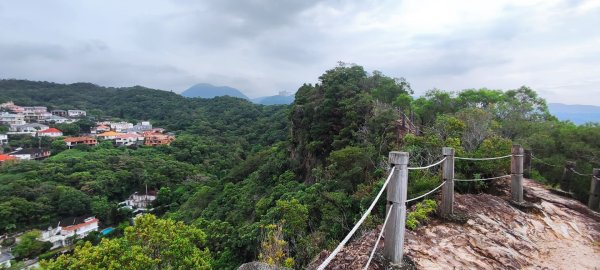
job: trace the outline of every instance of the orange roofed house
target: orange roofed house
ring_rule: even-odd
[[[0,164],[2,164],[8,161],[13,161],[17,160],[17,158],[9,155],[1,154],[0,155]]]
[[[144,145],[150,146],[165,145],[169,145],[175,138],[174,136],[158,133],[148,132],[149,133],[144,133]]]
[[[113,131],[109,131],[102,133],[96,136],[99,137],[97,138],[108,140],[113,140],[122,135],[124,134],[122,133],[121,133]]]
[[[46,241],[52,243],[52,249],[73,244],[74,239],[83,238],[93,231],[98,231],[99,224],[99,220],[92,216],[90,217],[73,217],[64,219],[58,222],[55,228],[51,226],[45,231],[43,231],[40,237],[42,241]]]
[[[47,129],[36,132],[38,133],[38,136],[57,137],[63,136],[63,132],[55,128],[49,128]]]
[[[84,136],[80,137],[73,137],[65,138],[64,141],[67,146],[69,149],[79,144],[85,144],[91,146],[96,146],[98,143],[96,139],[92,137],[87,136]]]

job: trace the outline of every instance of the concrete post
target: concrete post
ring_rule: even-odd
[[[512,148],[511,171],[511,189],[512,199],[514,202],[521,203],[523,202],[523,157],[524,151],[521,145],[513,145]]]
[[[453,214],[454,192],[454,149],[449,147],[444,147],[442,150],[442,154],[446,159],[443,163],[442,167],[443,169],[443,177],[442,181],[446,181],[442,189],[442,196],[440,208],[440,213],[442,217],[448,217]]]
[[[393,265],[400,265],[402,262],[404,239],[406,212],[406,206],[405,202],[407,198],[408,169],[409,154],[406,152],[389,152],[389,162],[391,166],[394,166],[393,170],[393,174],[387,189],[387,201],[388,207],[393,207],[384,231],[385,242],[384,243],[384,255]]]
[[[591,181],[591,186],[588,204],[588,207],[592,210],[596,211],[600,211],[600,169],[598,168],[594,168],[593,171]]]

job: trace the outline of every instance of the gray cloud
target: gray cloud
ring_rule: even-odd
[[[23,61],[28,59],[43,58],[49,59],[56,60],[64,59],[67,55],[67,50],[63,47],[59,45],[49,44],[35,44],[31,43],[17,44],[12,43],[4,44],[0,43],[0,59],[6,61],[5,64],[10,61]]]
[[[539,90],[548,100],[600,105],[599,101],[591,100],[585,96],[598,90],[596,82],[589,82],[600,74],[600,32],[596,29],[600,22],[600,7],[590,0],[572,1],[533,1],[502,0],[489,3],[413,1],[278,1],[272,0],[228,1],[141,0],[125,1],[79,2],[59,0],[48,3],[25,0],[0,3],[0,76],[62,82],[88,81],[98,84],[112,86],[141,85],[179,92],[196,83],[204,82],[240,88],[250,96],[271,95],[281,90],[294,91],[304,82],[315,83],[320,74],[336,65],[338,60],[360,64],[369,70],[379,70],[390,76],[407,78],[418,94],[434,87],[451,90],[485,87],[499,89],[510,89],[525,85]]]

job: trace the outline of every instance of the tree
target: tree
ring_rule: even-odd
[[[78,190],[70,187],[63,186],[59,186],[57,189],[58,193],[57,210],[58,215],[72,216],[76,216],[84,214],[89,210],[90,201],[89,196]]]
[[[288,247],[287,242],[283,240],[283,236],[282,227],[276,224],[270,224],[264,227],[266,231],[260,246],[259,261],[272,265],[276,266],[293,267],[294,265],[294,261],[292,257],[288,257]]]
[[[490,113],[482,109],[476,108],[467,108],[460,111],[456,114],[457,118],[461,120],[464,124],[466,126],[461,139],[464,149],[467,151],[472,151],[478,148],[481,142],[487,138],[492,135],[493,117]]]
[[[56,124],[56,128],[62,131],[65,136],[78,136],[80,133],[80,127],[78,124],[72,123],[63,123],[59,124]]]
[[[107,197],[103,196],[104,197],[94,197],[91,201],[91,212],[97,217],[101,220],[104,225],[108,225],[113,224],[115,216],[117,212],[117,204],[109,202]]]
[[[113,239],[102,239],[99,245],[94,247],[88,242],[82,246],[76,247],[72,255],[62,255],[55,260],[41,261],[42,269],[50,270],[69,269],[122,269],[126,270],[141,269],[210,269],[211,258],[208,249],[204,248],[206,235],[200,230],[182,223],[164,219],[159,219],[152,215],[144,215],[135,219],[135,225],[125,229],[125,237]]]
[[[33,258],[45,252],[51,248],[52,244],[48,242],[44,242],[37,240],[41,235],[40,231],[30,231],[23,234],[20,238],[20,240],[16,246],[12,250],[15,256],[20,259]]]
[[[52,154],[57,154],[65,150],[67,150],[67,147],[64,141],[65,140],[56,139],[58,140],[56,140],[52,142],[50,147],[51,147]]]

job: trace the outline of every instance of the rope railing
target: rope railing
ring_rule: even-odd
[[[536,160],[536,161],[548,166],[555,167],[563,167],[561,166],[550,164],[544,161],[543,160],[536,157],[532,154],[531,155],[532,160]]]
[[[453,179],[453,181],[468,182],[483,181],[499,179],[504,178],[510,177],[512,175],[508,174],[510,175],[506,175],[500,176],[487,178],[475,179]]]
[[[500,159],[509,158],[515,156],[524,156],[522,155],[507,155],[503,156],[486,158],[480,158],[462,157],[454,157],[454,159],[461,160],[479,161],[483,161],[496,160]]]
[[[325,259],[317,269],[321,270],[325,269],[353,236],[372,211],[380,198],[384,190],[388,190],[388,199],[389,208],[386,213],[382,228],[378,235],[367,261],[363,269],[367,270],[372,261],[382,237],[386,233],[386,239],[384,249],[384,256],[392,262],[397,263],[401,262],[403,254],[404,231],[406,210],[405,204],[421,199],[434,193],[443,187],[440,206],[441,216],[448,216],[453,215],[454,193],[454,182],[464,182],[487,181],[512,177],[511,191],[512,201],[523,204],[523,167],[524,159],[523,148],[519,145],[513,145],[511,154],[497,157],[454,157],[454,149],[446,147],[442,150],[444,157],[440,160],[430,165],[419,167],[407,167],[409,161],[407,152],[390,152],[391,172],[371,204],[351,230],[330,255]],[[512,158],[511,174],[486,178],[470,179],[454,179],[454,172],[453,159],[473,161],[484,161],[501,160],[499,159]],[[428,192],[410,199],[406,199],[406,193],[408,186],[408,171],[428,169],[443,163],[442,183]],[[600,182],[600,176],[596,175],[596,168],[593,174],[584,174],[571,167],[565,167],[574,173],[581,176],[590,176]],[[550,164],[534,156],[530,153],[526,153],[530,158],[546,165],[556,167],[562,167]],[[391,219],[396,225],[385,228]],[[387,188],[390,182],[394,183],[392,188]]]
[[[389,175],[379,192],[376,196],[369,208],[365,211],[363,215],[360,219],[355,225],[352,229],[336,248],[323,262],[318,268],[318,270],[323,270],[333,259],[341,250],[354,234],[360,226],[366,219],[378,201],[393,175],[394,175],[394,168],[392,167]]]
[[[389,206],[391,207],[390,208],[387,213],[381,230],[375,243],[371,253],[367,262],[364,268],[364,270],[367,270],[373,258],[379,242],[382,236],[391,212],[394,206],[393,204]]]
[[[442,187],[446,182],[447,181],[443,181],[442,184],[441,184],[432,190],[422,195],[418,196],[417,197],[406,200],[405,203],[406,203],[420,199],[427,196],[428,195],[434,192]]]
[[[593,174],[587,174],[581,173],[577,171],[572,168],[569,167],[568,169],[572,171],[574,173],[580,176],[593,176]]]
[[[438,165],[445,161],[447,159],[445,156],[444,158],[433,164],[421,167],[408,167],[408,170],[421,170],[430,168]]]

